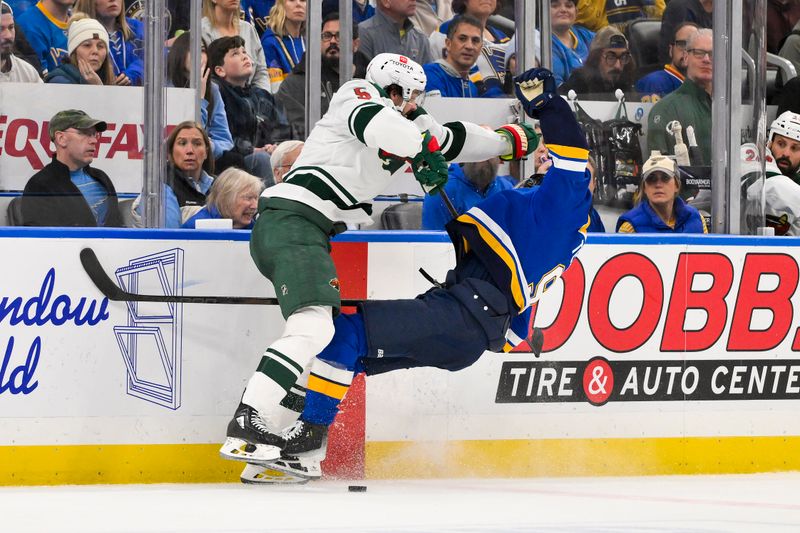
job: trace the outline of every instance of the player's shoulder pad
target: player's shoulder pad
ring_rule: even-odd
[[[365,102],[373,101],[377,103],[382,103],[382,94],[373,84],[363,79],[351,79],[340,87],[336,95],[345,100],[359,100]]]

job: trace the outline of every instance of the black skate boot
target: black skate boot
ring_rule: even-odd
[[[228,425],[227,432],[227,438],[220,450],[220,455],[224,458],[256,464],[267,464],[280,458],[282,448],[285,444],[284,438],[277,434],[273,433],[267,423],[255,409],[241,402],[233,418]]]
[[[288,428],[283,432],[282,436],[285,441],[282,454],[284,457],[291,456],[316,455],[320,453],[324,456],[327,445],[327,440],[328,426],[324,425],[315,424],[299,419],[294,425]]]

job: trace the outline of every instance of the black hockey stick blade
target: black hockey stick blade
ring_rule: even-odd
[[[539,328],[533,327],[530,335],[527,341],[536,358],[539,358],[543,348],[544,338],[543,331]]]
[[[124,290],[120,287],[106,274],[95,253],[91,248],[85,248],[80,251],[80,260],[84,269],[92,281],[105,297],[113,301],[124,301],[170,303],[245,305],[278,305],[278,299],[273,297],[221,296],[155,295],[135,294]],[[354,306],[364,300],[341,300],[342,306]]]

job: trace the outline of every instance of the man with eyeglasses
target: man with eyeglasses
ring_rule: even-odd
[[[662,70],[654,71],[637,81],[636,88],[641,96],[641,101],[655,103],[668,94],[680,87],[684,80],[687,66],[687,54],[686,50],[689,37],[699,29],[694,22],[684,22],[677,27],[674,38],[669,48],[671,60]]]
[[[667,4],[662,17],[658,50],[659,60],[665,63],[669,60],[669,44],[673,41],[676,28],[684,21],[694,22],[700,28],[713,28],[713,0],[670,0]]]
[[[332,12],[323,17],[321,39],[321,117],[327,112],[331,98],[339,87],[340,29],[339,12]],[[305,61],[300,61],[290,75],[284,80],[275,96],[284,107],[295,138],[306,139],[305,124],[305,115],[306,103],[305,96],[306,68]],[[358,27],[354,25],[352,30],[353,46],[353,77],[363,77],[366,71],[367,59],[358,49],[360,44],[358,36]]]
[[[686,78],[681,86],[654,105],[649,114],[647,135],[648,149],[658,151],[664,154],[674,154],[675,137],[667,131],[667,125],[675,121],[679,122],[684,132],[691,125],[704,161],[690,161],[694,165],[708,165],[711,160],[711,140],[712,136],[711,103],[713,72],[713,32],[708,29],[702,29],[692,34],[687,43],[687,69]]]
[[[588,55],[583,67],[573,71],[567,81],[559,87],[559,92],[564,95],[568,94],[570,90],[574,90],[579,97],[588,100],[615,100],[615,93],[618,88],[630,98],[635,92],[633,85],[635,68],[627,40],[623,34],[613,26],[607,26],[597,33],[591,43]]]
[[[103,171],[90,167],[96,152],[98,134],[108,129],[106,122],[92,118],[80,110],[71,109],[58,112],[49,121],[49,138],[54,142],[56,150],[52,162],[31,177],[24,189],[22,200],[22,211],[23,225],[31,226],[122,227],[123,223],[114,186],[110,179]]]

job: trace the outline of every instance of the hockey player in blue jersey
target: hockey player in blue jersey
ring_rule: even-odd
[[[470,366],[486,351],[507,352],[528,336],[531,307],[563,273],[585,242],[591,204],[586,167],[588,152],[585,137],[567,103],[557,93],[552,72],[541,68],[528,71],[515,79],[517,95],[528,115],[539,120],[553,163],[538,189],[509,189],[485,199],[447,224],[447,230],[456,250],[456,267],[448,273],[446,283],[410,300],[364,301],[356,313],[338,315],[333,339],[312,364],[303,414],[283,434],[286,443],[281,460],[269,464],[269,468],[308,478],[320,477],[319,461],[324,457],[328,429],[355,374],[364,371],[368,376],[400,369],[429,366],[455,371]]]

